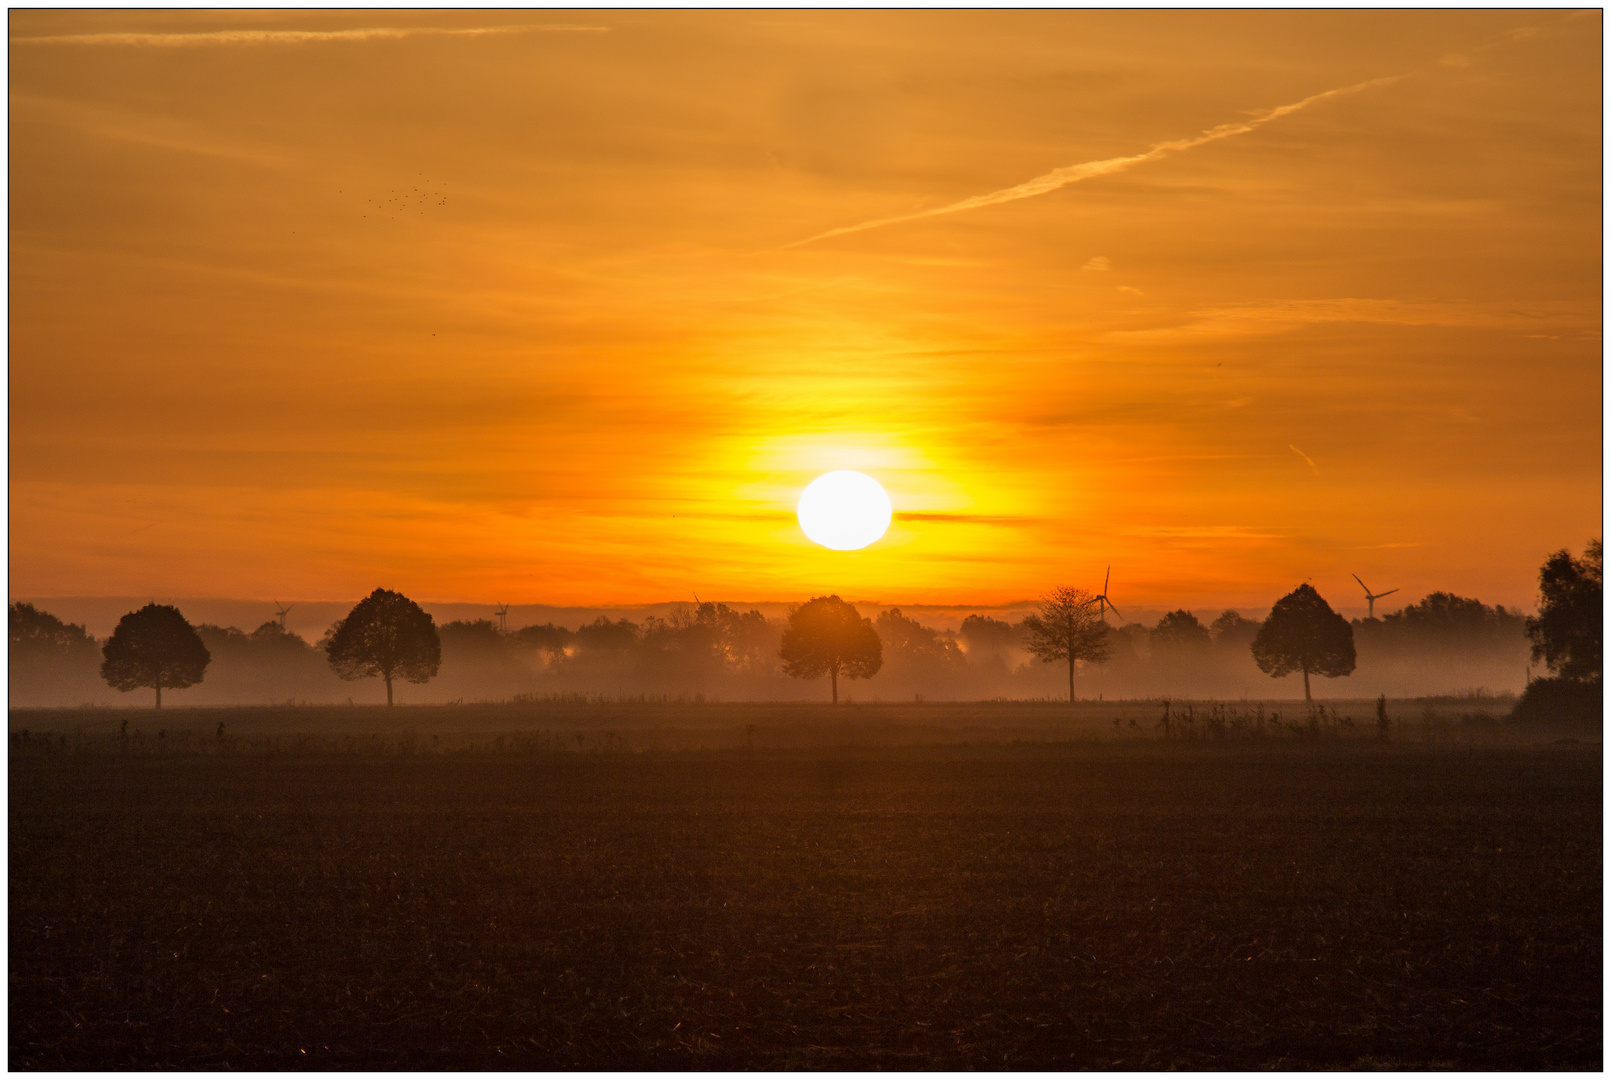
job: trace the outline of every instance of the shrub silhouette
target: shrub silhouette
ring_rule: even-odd
[[[869,678],[878,672],[882,664],[882,643],[870,620],[858,615],[854,607],[834,594],[813,599],[791,613],[781,641],[780,655],[786,673],[794,678],[813,679],[827,673],[831,678],[833,703],[837,705],[837,680],[841,674],[848,678]]]
[[[1356,667],[1356,657],[1352,629],[1347,621],[1333,611],[1315,589],[1305,583],[1277,602],[1251,644],[1252,655],[1261,670],[1277,679],[1298,670],[1304,672],[1305,702],[1312,706],[1310,675],[1317,674],[1332,678],[1349,675]]]
[[[432,617],[406,596],[379,587],[332,628],[324,644],[331,667],[346,681],[378,676],[385,681],[388,707],[393,704],[393,680],[399,678],[421,685],[437,674],[441,661],[441,643]]]
[[[185,688],[201,682],[212,656],[196,631],[175,606],[152,604],[124,616],[103,648],[102,676],[109,685],[125,693],[140,687],[153,687],[156,693],[156,707],[161,709],[162,688]]]
[[[1074,702],[1074,674],[1077,660],[1102,663],[1111,655],[1107,626],[1100,618],[1095,596],[1085,590],[1064,586],[1055,589],[1041,601],[1038,612],[1027,617],[1022,624],[1026,633],[1026,648],[1044,663],[1066,661],[1068,669],[1069,700]]]
[[[1603,690],[1601,681],[1585,681],[1555,677],[1534,679],[1530,682],[1511,713],[1511,718],[1526,723],[1600,727],[1603,721]]]

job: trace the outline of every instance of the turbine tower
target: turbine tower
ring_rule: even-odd
[[[1099,603],[1099,617],[1105,625],[1105,611],[1111,609],[1122,619],[1122,615],[1108,598],[1108,585],[1111,575],[1111,566],[1108,566],[1105,576],[1103,590],[1094,600]]]
[[[277,620],[282,632],[286,632],[286,618],[288,613],[294,606],[294,604],[282,605],[276,600],[275,604],[277,612]]]
[[[509,604],[503,604],[495,609],[499,622],[499,633],[507,633],[506,619],[509,608]]]
[[[1378,599],[1399,591],[1398,588],[1379,593],[1373,594],[1361,579],[1355,573],[1355,580],[1360,584],[1366,595],[1368,604],[1368,619],[1374,619],[1374,601]]]

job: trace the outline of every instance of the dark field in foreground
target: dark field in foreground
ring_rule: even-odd
[[[1598,745],[1490,748],[1345,739],[609,753],[481,749],[444,753],[200,749],[122,754],[108,740],[12,742],[10,769],[10,1067],[15,1068],[1168,1068],[1326,1067],[1599,1068],[1601,1061],[1601,759]]]
[[[397,707],[308,705],[152,708],[11,709],[12,735],[45,733],[79,742],[114,739],[123,728],[133,752],[185,749],[331,748],[433,752],[469,748],[600,750],[810,749],[1030,742],[1327,738],[1375,738],[1380,734],[1374,700],[1329,699],[1312,718],[1301,700],[1208,701],[1158,700],[1093,701],[861,702],[834,707],[818,702],[751,703],[568,696],[543,700]],[[1514,697],[1466,696],[1389,701],[1386,736],[1393,742],[1464,745],[1536,745],[1568,737],[1598,741],[1600,726],[1522,723],[1509,719]]]

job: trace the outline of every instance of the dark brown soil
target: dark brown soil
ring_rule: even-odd
[[[157,748],[54,738],[12,743],[10,766],[10,1066],[15,1069],[816,1068],[1316,1068],[1599,1069],[1602,1058],[1602,771],[1598,745],[1498,749],[1349,743],[1074,745],[613,753],[486,749],[433,753]]]

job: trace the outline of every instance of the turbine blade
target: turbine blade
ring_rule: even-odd
[[[1396,588],[1382,593],[1376,594],[1376,598],[1384,597],[1396,592],[1400,590]]]
[[[1108,586],[1111,574],[1111,566],[1109,565],[1105,573],[1103,595],[1105,597],[1107,593]]]
[[[1115,606],[1110,603],[1112,602],[1107,602],[1108,609],[1113,610],[1116,615],[1122,619],[1124,618]]]
[[[1370,591],[1357,574],[1354,574],[1355,579],[1361,586],[1367,596],[1371,596]]]

